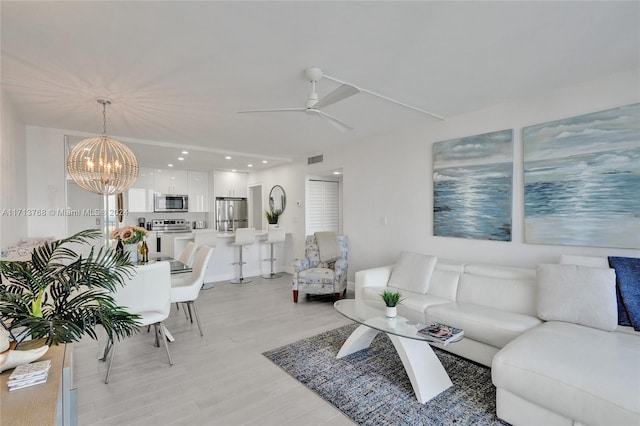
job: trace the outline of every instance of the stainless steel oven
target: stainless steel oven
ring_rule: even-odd
[[[156,250],[158,253],[162,253],[161,240],[162,234],[169,233],[182,233],[191,232],[191,228],[185,219],[153,219],[151,223],[151,230],[156,232]]]

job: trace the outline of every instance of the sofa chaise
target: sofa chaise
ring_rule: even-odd
[[[540,265],[536,268],[519,268],[502,265],[466,263],[414,253],[403,252],[397,264],[359,271],[355,275],[356,298],[383,304],[379,294],[386,289],[399,291],[404,299],[398,307],[398,314],[410,320],[425,323],[440,322],[464,329],[464,339],[454,344],[435,346],[492,368],[492,379],[497,389],[497,417],[515,425],[640,425],[640,333],[629,326],[619,326],[616,305],[615,272],[608,267],[607,259],[563,256],[559,265]]]

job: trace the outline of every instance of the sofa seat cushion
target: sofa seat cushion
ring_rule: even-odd
[[[309,284],[328,284],[333,285],[335,278],[335,271],[330,269],[324,268],[311,268],[306,270],[298,272],[298,277],[305,281]]]
[[[404,311],[406,309],[422,314],[424,316],[425,309],[429,306],[436,304],[450,303],[451,301],[447,299],[426,294],[411,293],[405,290],[393,287],[385,286],[387,287],[368,287],[364,289],[364,296],[365,300],[369,300],[381,303],[381,307],[384,303],[379,295],[385,290],[392,291],[398,291],[403,299],[398,308]]]
[[[637,335],[605,331],[570,323],[552,321],[541,324],[513,341],[494,356],[492,368],[493,384],[526,400],[584,424],[640,425],[640,339]]]
[[[470,303],[454,302],[445,304],[431,305],[426,311],[427,322],[439,322],[464,329],[464,337],[496,347],[501,348],[527,330],[540,324],[541,320],[536,317],[512,312],[498,310],[494,308]]]

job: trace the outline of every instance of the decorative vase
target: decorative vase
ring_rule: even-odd
[[[395,318],[397,315],[397,308],[396,306],[390,307],[387,306],[386,309],[386,317],[389,318]]]
[[[129,258],[130,262],[134,263],[138,263],[139,257],[138,245],[136,244],[124,244],[124,251],[125,253],[129,253]]]

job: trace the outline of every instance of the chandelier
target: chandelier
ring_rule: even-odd
[[[97,102],[103,105],[103,131],[101,137],[84,139],[73,148],[67,160],[67,169],[71,177],[79,186],[88,191],[103,195],[118,194],[130,188],[137,179],[139,169],[137,161],[132,151],[120,142],[106,135],[106,106],[112,102],[108,99],[98,98]]]

